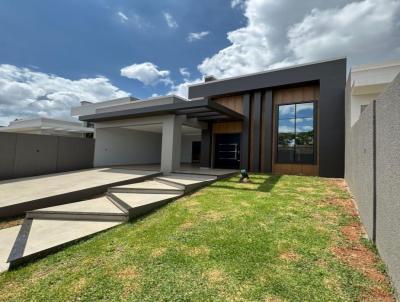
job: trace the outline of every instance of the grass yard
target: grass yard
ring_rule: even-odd
[[[341,181],[311,177],[287,176],[251,175],[252,184],[239,184],[236,177],[218,182],[189,196],[180,199],[144,218],[115,228],[45,258],[0,275],[0,301],[233,301],[395,301],[383,266],[369,242],[363,238],[359,221],[350,198]]]

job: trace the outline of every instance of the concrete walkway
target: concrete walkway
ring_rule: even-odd
[[[220,170],[215,171],[215,175],[199,173],[201,174],[172,173],[168,175],[158,176],[150,180],[137,183],[111,187],[105,196],[72,203],[28,211],[22,225],[6,229],[0,230],[0,270],[7,270],[9,265],[17,265],[35,256],[53,252],[75,241],[108,229],[118,225],[130,219],[146,214],[187,193],[208,185],[219,178],[230,176],[238,172],[233,170],[227,170],[224,175]],[[213,173],[212,169],[208,169],[208,173]]]
[[[159,171],[143,171],[139,170],[108,168],[94,169],[32,177],[25,178],[14,180],[0,181],[0,218],[9,217],[25,213],[26,211],[50,206],[68,203],[80,200],[105,193],[108,187],[137,182],[160,175]]]

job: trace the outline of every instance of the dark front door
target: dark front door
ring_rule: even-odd
[[[240,134],[217,134],[215,137],[215,168],[239,169],[240,165]]]
[[[202,142],[198,142],[194,141],[193,143],[192,141],[192,163],[198,163],[200,161],[201,143]]]

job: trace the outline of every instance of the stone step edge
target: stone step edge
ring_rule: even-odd
[[[33,211],[26,213],[26,218],[31,219],[36,219],[59,220],[67,220],[90,221],[110,221],[119,222],[117,221],[123,222],[128,220],[128,216],[127,213],[117,213],[97,212],[61,211]]]
[[[132,207],[129,205],[112,193],[107,193],[107,197],[116,205],[122,210],[128,214],[129,219],[132,219],[141,216],[150,212],[170,202],[183,196],[184,194],[175,195],[168,198],[163,199],[156,201],[151,202],[136,207]]]
[[[170,189],[162,189],[142,188],[126,188],[112,187],[108,189],[108,192],[113,193],[134,193],[155,194],[180,194],[185,192],[183,191],[185,190],[174,187]]]

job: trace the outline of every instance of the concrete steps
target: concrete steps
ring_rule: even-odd
[[[108,190],[109,193],[143,193],[150,194],[148,193],[155,194],[170,194],[168,193],[180,194],[184,193],[184,188],[178,188],[158,181],[152,180],[143,182],[113,187]]]
[[[164,184],[169,185],[184,191],[186,193],[191,192],[202,187],[206,186],[211,183],[218,179],[216,176],[204,175],[194,175],[179,173],[173,173],[168,175],[156,177],[155,180]]]
[[[158,194],[150,193],[107,193],[107,197],[111,200],[122,210],[127,214],[128,219],[132,219],[145,214],[154,210],[179,197],[183,195],[182,193],[176,193],[164,194],[156,193]]]
[[[55,251],[66,245],[111,228],[131,219],[144,215],[184,195],[207,185],[221,177],[220,175],[198,175],[182,173],[174,173],[155,177],[151,180],[116,186],[108,189],[106,195],[97,198],[39,209],[27,212],[22,226],[0,230],[0,271],[5,270],[10,266],[17,265],[33,257],[41,256]]]
[[[26,214],[26,218],[37,219],[70,220],[102,221],[127,221],[128,217],[124,211],[119,208],[111,201],[106,197],[101,197],[99,198],[91,199],[79,202],[57,206],[45,208],[27,212]]]

